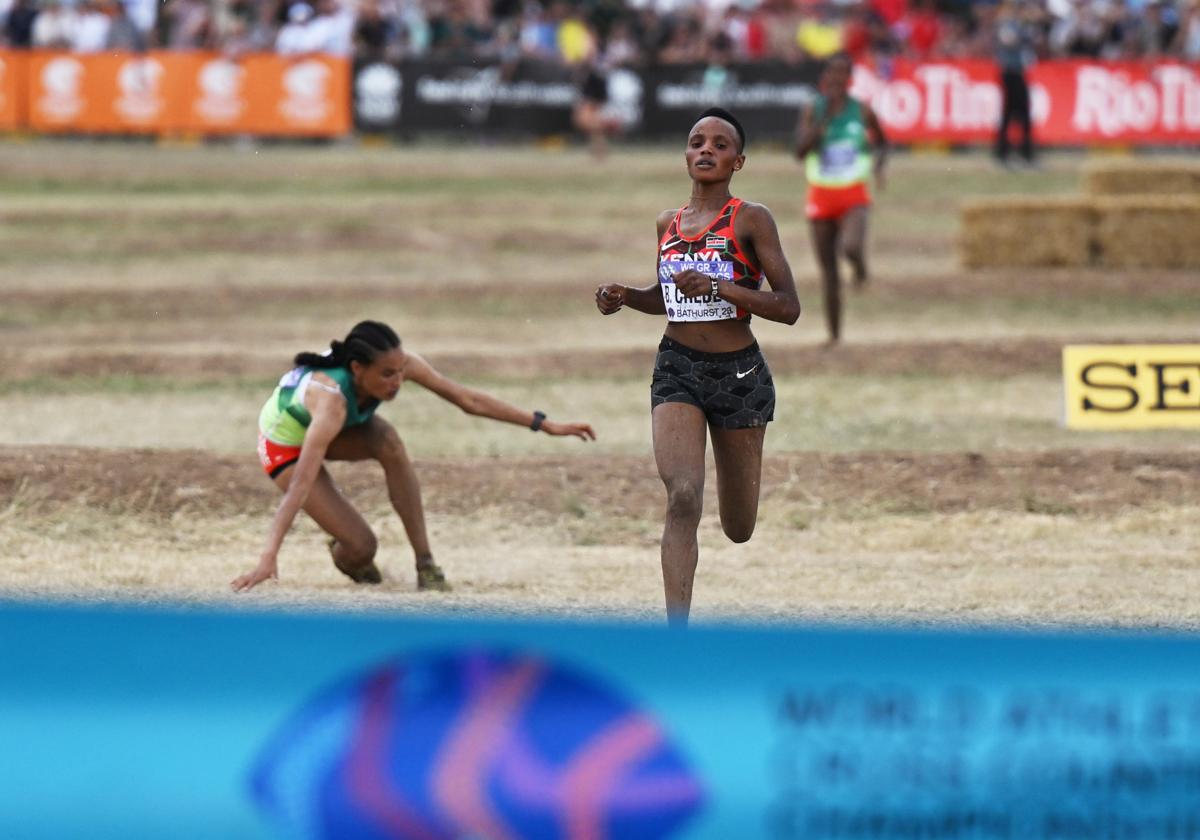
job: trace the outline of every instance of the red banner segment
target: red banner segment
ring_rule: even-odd
[[[1030,72],[1032,112],[1036,141],[1050,145],[1090,145],[1110,143],[1200,144],[1200,64],[1060,61],[1036,65]],[[992,140],[1000,116],[1001,94],[996,66],[988,61],[960,60],[920,63],[897,61],[883,74],[877,67],[856,66],[852,93],[871,102],[891,138],[899,142],[975,142]]]

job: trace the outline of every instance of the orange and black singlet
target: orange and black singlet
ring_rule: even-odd
[[[741,199],[731,197],[709,226],[693,238],[684,237],[680,230],[682,207],[676,214],[659,243],[658,278],[669,322],[689,322],[750,319],[750,314],[731,303],[709,295],[692,298],[683,297],[676,288],[673,278],[676,272],[690,268],[712,277],[756,290],[762,286],[763,272],[752,263],[737,241],[734,230],[736,216],[743,203]]]

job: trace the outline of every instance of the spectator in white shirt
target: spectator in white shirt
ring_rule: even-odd
[[[34,22],[32,34],[32,44],[34,48],[53,49],[72,49],[79,24],[79,15],[73,6],[61,0],[49,0]]]
[[[338,0],[318,0],[317,13],[308,26],[311,39],[311,51],[338,56],[350,56],[353,51],[353,36],[355,19],[353,14],[345,9]]]
[[[306,3],[295,3],[288,9],[288,22],[280,28],[276,41],[276,51],[282,55],[295,55],[311,52],[313,40],[310,28],[313,12],[312,7]]]
[[[83,6],[75,32],[72,47],[75,52],[84,53],[91,53],[103,51],[106,47],[111,23],[111,19],[102,6],[100,0],[86,0]]]

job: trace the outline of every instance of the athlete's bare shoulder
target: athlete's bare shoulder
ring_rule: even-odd
[[[340,393],[340,387],[336,381],[330,376],[319,369],[312,370],[311,377],[312,381],[324,386],[326,390],[334,392]]]
[[[659,239],[663,236],[678,212],[678,208],[674,209],[667,209],[660,212],[657,218],[656,223]]]
[[[765,204],[744,200],[736,218],[737,228],[744,230],[752,230],[765,225],[773,227],[775,224],[772,212]]]

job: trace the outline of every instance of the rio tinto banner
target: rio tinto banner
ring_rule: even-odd
[[[30,55],[24,78],[29,128],[45,132],[179,134],[245,134],[291,136],[337,136],[350,131],[349,62],[322,54],[293,59],[272,55],[253,55],[234,60],[215,54],[156,51],[144,54],[108,54],[86,55],[40,52]],[[0,53],[0,62],[12,54]]]
[[[1200,64],[1181,63],[1054,61],[1033,66],[1029,74],[1035,141],[1050,145],[1145,144],[1200,144]],[[887,68],[856,66],[852,93],[872,103],[892,141],[973,143],[993,139],[1000,115],[1002,98],[997,69],[991,61],[957,60],[921,63],[898,60]]]

